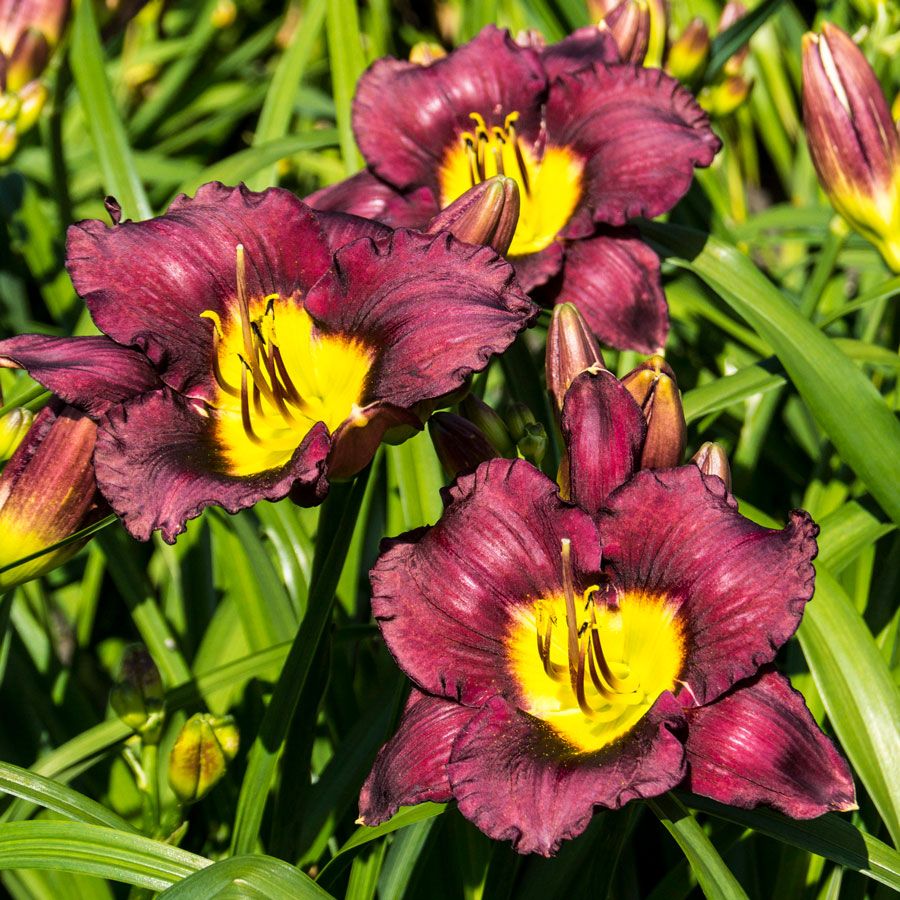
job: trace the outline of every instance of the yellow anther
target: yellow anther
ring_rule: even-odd
[[[519,120],[520,115],[518,111],[513,111],[507,115],[504,121],[504,129],[508,131],[513,125],[513,124]]]

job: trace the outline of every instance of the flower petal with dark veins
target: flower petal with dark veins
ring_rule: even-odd
[[[146,541],[154,529],[160,529],[165,540],[170,543],[184,530],[186,520],[196,517],[205,507],[215,503],[231,514],[264,499],[277,500],[287,495],[295,485],[317,490],[320,500],[327,487],[324,476],[325,461],[332,443],[322,422],[313,426],[286,465],[251,476],[227,475],[212,438],[211,415],[166,387],[111,408],[100,427],[95,455],[96,478],[102,492],[133,536]]]
[[[541,50],[541,60],[551,82],[560,75],[573,73],[597,63],[615,64],[621,62],[619,50],[613,37],[608,29],[593,25],[579,28],[560,42],[548,45]]]
[[[761,804],[771,806],[796,819],[812,818],[830,811],[843,811],[856,808],[854,784],[850,768],[813,719],[801,694],[792,688],[788,679],[769,669],[748,682],[743,682],[712,704],[687,710],[689,728],[686,746],[689,768],[684,786],[694,792],[736,807],[753,808]]]
[[[596,528],[587,514],[560,501],[555,483],[525,461],[498,459],[483,463],[473,474],[460,477],[446,493],[447,508],[437,525],[384,543],[384,552],[371,572],[373,612],[388,646],[400,666],[424,691],[471,705],[497,694],[518,695],[519,689],[509,672],[504,641],[516,610],[530,609],[536,599],[562,592],[561,538],[571,539],[575,574],[587,586],[600,563],[600,546]]]
[[[66,264],[78,294],[84,298],[98,327],[120,344],[135,346],[146,353],[168,386],[185,393],[209,398],[212,388],[213,345],[210,322],[200,316],[209,310],[225,318],[236,303],[236,246],[241,243],[245,251],[248,295],[263,297],[276,292],[287,301],[296,292],[305,293],[330,264],[329,249],[314,212],[286,190],[273,189],[258,194],[243,187],[231,188],[215,182],[200,187],[194,198],[176,197],[166,214],[144,222],[126,221],[110,228],[98,220],[88,220],[69,227]]]
[[[818,527],[805,511],[793,511],[784,530],[773,530],[757,525],[739,514],[734,500],[717,476],[704,476],[694,464],[673,469],[638,472],[626,485],[611,494],[597,520],[603,540],[604,568],[610,570],[616,589],[659,595],[678,605],[687,640],[687,654],[681,679],[685,686],[678,696],[685,704],[702,705],[710,702],[772,660],[798,626],[805,604],[813,595],[815,576],[812,561],[816,555]]]
[[[124,347],[105,336],[61,337],[33,334],[26,334],[0,341],[0,367],[11,366],[25,369],[29,375],[63,400],[95,418],[102,416],[110,405],[161,387],[162,383],[146,356],[139,351]]]
[[[587,827],[596,805],[617,809],[633,798],[657,796],[675,786],[684,773],[684,747],[675,732],[681,730],[684,715],[672,695],[665,692],[629,735],[599,753],[573,754],[543,723],[516,709],[501,697],[492,698],[464,729],[453,745],[448,770],[451,787],[461,813],[493,839],[511,841],[518,852],[553,855],[562,841],[577,836]]]
[[[411,805],[427,801],[446,802],[452,798],[446,770],[453,742],[459,733],[477,711],[447,700],[430,696],[413,689],[396,733],[380,750],[370,773],[362,787],[359,804],[361,820],[368,826],[375,826],[387,820],[403,805]]]

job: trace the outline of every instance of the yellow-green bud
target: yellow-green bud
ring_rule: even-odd
[[[525,435],[527,427],[536,423],[536,418],[528,406],[519,402],[511,404],[505,418],[507,426],[513,442],[517,444]]]
[[[30,428],[33,420],[33,412],[23,408],[15,408],[0,418],[0,463],[7,461],[13,454]]]
[[[534,422],[526,425],[522,436],[517,442],[518,453],[525,459],[537,466],[541,464],[548,445],[548,438],[544,427],[540,423]]]
[[[428,66],[447,55],[446,51],[441,45],[434,42],[428,42],[422,41],[413,45],[409,54],[409,61],[414,64],[422,66]]]
[[[223,777],[228,765],[235,757],[239,747],[239,733],[232,716],[216,717],[209,714],[195,714],[185,723],[176,740],[169,757],[168,780],[173,791],[182,803],[192,803],[202,799]]]
[[[35,125],[46,102],[48,95],[47,87],[40,80],[35,80],[24,87],[19,93],[20,108],[16,121],[16,125],[20,133],[27,132]]]
[[[160,673],[148,651],[142,645],[136,644],[126,648],[122,661],[119,679],[110,693],[110,704],[120,720],[150,743],[158,743],[164,714],[164,693]]]
[[[698,17],[691,21],[680,36],[672,44],[667,55],[666,69],[669,74],[686,84],[691,84],[698,81],[706,67],[709,56],[711,44],[709,30],[703,19]]]
[[[728,75],[717,79],[714,83],[703,88],[697,98],[700,106],[708,112],[714,118],[722,119],[734,113],[747,99],[753,86],[753,82],[739,75]]]

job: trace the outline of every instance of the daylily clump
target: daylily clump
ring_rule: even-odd
[[[689,188],[695,166],[709,166],[720,145],[705,115],[688,92],[660,70],[622,63],[613,37],[606,28],[583,28],[554,46],[529,38],[530,47],[517,45],[506,31],[488,26],[471,42],[432,62],[416,63],[387,58],[375,62],[360,80],[353,106],[354,131],[369,170],[311,196],[308,202],[316,208],[351,212],[396,225],[420,225],[471,187],[499,172],[517,181],[521,200],[520,220],[508,252],[522,286],[548,305],[561,298],[577,303],[600,339],[609,344],[654,352],[665,343],[669,320],[656,256],[627,222],[635,216],[653,217],[670,210]]]
[[[262,499],[277,500],[289,494],[303,505],[322,501],[331,479],[351,477],[369,462],[385,433],[419,429],[435,401],[458,388],[495,353],[502,352],[538,312],[515,284],[511,266],[489,248],[464,243],[445,230],[432,234],[389,228],[350,216],[316,213],[287,191],[274,189],[259,193],[214,183],[201,187],[194,198],[177,197],[165,215],[143,222],[120,221],[116,209],[112,228],[99,221],[84,221],[69,230],[67,264],[73,283],[105,336],[65,338],[25,335],[0,342],[0,364],[20,366],[55,393],[99,422],[95,462],[99,488],[134,536],[145,539],[157,528],[169,542],[206,506],[216,503],[232,513]]]
[[[649,422],[628,388],[597,365],[574,378],[565,398],[561,424],[567,450],[567,503],[555,483],[525,461],[498,459],[483,463],[446,490],[444,513],[435,526],[387,541],[372,574],[373,610],[388,648],[415,686],[397,733],[381,751],[360,796],[361,821],[374,826],[391,816],[401,804],[456,800],[461,813],[494,839],[511,840],[518,851],[550,854],[586,828],[595,807],[618,808],[632,799],[653,797],[678,786],[735,806],[770,805],[798,819],[855,807],[854,786],[847,765],[817,726],[801,697],[772,666],[776,653],[794,632],[813,590],[817,527],[807,513],[794,510],[783,530],[764,529],[742,516],[722,479],[701,470],[712,454],[686,466],[641,469]]]

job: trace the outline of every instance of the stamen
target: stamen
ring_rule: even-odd
[[[615,675],[609,665],[602,648],[602,644],[600,639],[599,628],[596,621],[595,611],[591,609],[591,643],[593,654],[597,661],[600,673],[612,690],[617,693],[622,693],[628,689],[625,682]]]
[[[258,445],[262,443],[260,439],[255,433],[252,426],[249,407],[247,377],[248,368],[245,363],[241,368],[241,387],[240,391],[241,399],[241,411],[242,423],[245,434],[251,442]]]
[[[576,680],[577,663],[579,656],[578,625],[575,604],[572,566],[571,559],[571,540],[564,537],[561,541],[562,570],[566,612],[566,618],[568,641],[568,661],[573,690],[577,691]]]
[[[240,395],[239,389],[230,384],[225,378],[221,370],[219,359],[219,343],[223,336],[221,321],[218,315],[213,310],[207,310],[200,314],[200,317],[208,319],[214,323],[213,340],[212,363],[213,375],[217,384],[223,392],[231,396],[236,397]]]

